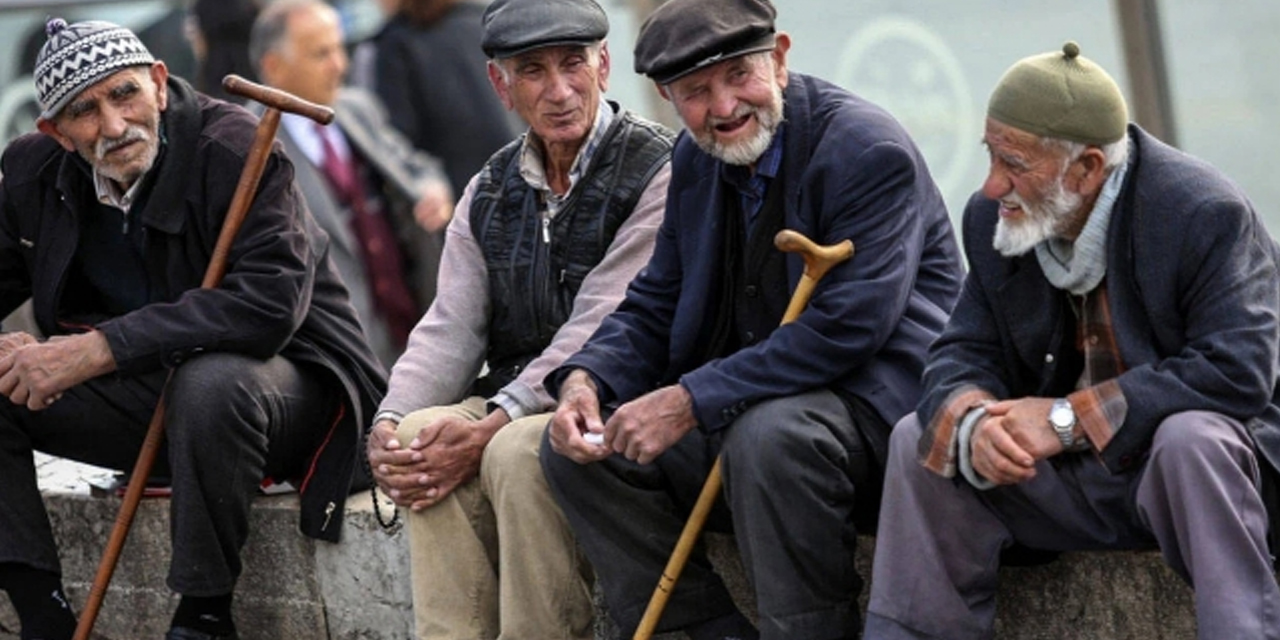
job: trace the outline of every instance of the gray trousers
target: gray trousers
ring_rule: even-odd
[[[863,584],[855,571],[855,515],[873,520],[880,481],[848,408],[829,390],[763,402],[745,412],[719,437],[708,438],[695,429],[648,466],[636,464],[619,455],[583,466],[555,453],[545,440],[541,452],[542,465],[553,493],[596,572],[611,613],[625,636],[630,637],[640,620],[718,451],[723,455],[724,494],[708,520],[707,529],[734,532],[746,571],[756,591],[762,638],[819,640],[854,637],[858,624],[855,599]],[[730,596],[699,544],[680,577],[659,624],[658,631],[682,629],[735,611]]]
[[[166,441],[152,474],[170,477],[172,559],[168,579],[169,588],[182,595],[211,596],[232,592],[241,568],[239,553],[247,536],[250,504],[263,477],[285,480],[305,469],[309,454],[324,436],[336,407],[335,394],[326,392],[325,375],[315,368],[300,367],[279,356],[266,361],[230,354],[212,353],[191,360],[177,369],[166,396]],[[14,562],[61,573],[50,523],[37,487],[32,450],[128,472],[133,468],[167,372],[163,371],[137,377],[103,376],[74,387],[48,409],[35,413],[0,397],[0,562]]]
[[[1014,541],[1046,550],[1081,550],[1159,548],[1169,566],[1194,588],[1199,639],[1280,639],[1280,596],[1266,542],[1267,518],[1258,490],[1259,471],[1248,434],[1240,422],[1212,412],[1184,412],[1167,417],[1157,429],[1147,462],[1133,471],[1112,475],[1089,453],[1064,455],[1038,463],[1033,480],[980,493],[962,479],[945,479],[925,469],[916,460],[917,443],[922,430],[916,415],[908,416],[894,428],[879,527],[865,640],[992,638],[999,552]]]

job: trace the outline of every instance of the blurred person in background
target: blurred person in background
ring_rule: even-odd
[[[494,152],[519,134],[516,124],[489,85],[486,73],[486,60],[481,50],[481,18],[486,6],[469,0],[382,0],[384,7],[396,7],[385,27],[373,38],[372,85],[388,109],[392,124],[420,149],[441,159],[455,193],[462,193],[468,181]]]
[[[335,110],[336,120],[327,128],[294,113],[282,115],[279,138],[295,165],[297,183],[318,222],[333,238],[333,260],[348,287],[373,349],[388,368],[404,349],[407,336],[433,298],[444,227],[452,215],[453,195],[437,160],[413,148],[388,122],[383,107],[371,93],[342,83],[348,64],[338,12],[320,0],[276,0],[264,9],[254,24],[249,49],[264,83]]]
[[[194,84],[199,91],[220,99],[235,101],[241,101],[238,97],[231,96],[222,89],[221,83],[224,76],[233,73],[251,80],[257,79],[248,51],[250,30],[260,9],[258,0],[194,0],[191,10],[192,23],[189,35],[197,60],[197,71]]]

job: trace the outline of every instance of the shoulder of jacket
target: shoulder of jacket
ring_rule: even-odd
[[[43,133],[33,132],[21,136],[10,142],[0,157],[0,173],[8,184],[12,185],[36,179],[46,171],[46,167],[50,167],[56,172],[59,161],[66,151],[55,139]]]

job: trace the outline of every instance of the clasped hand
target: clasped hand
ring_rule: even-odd
[[[104,336],[96,331],[72,336],[59,336],[42,343],[23,331],[0,335],[0,392],[12,402],[34,411],[45,409],[59,399],[66,390],[86,380],[114,369],[114,360]]]
[[[1023,398],[992,403],[986,406],[986,414],[975,427],[970,442],[972,467],[983,477],[999,485],[1017,484],[1035,477],[1035,463],[1059,453],[1064,449],[1048,421],[1049,409],[1053,401],[1047,398]]]
[[[458,487],[478,476],[484,449],[496,430],[509,421],[505,411],[498,409],[482,420],[474,421],[458,416],[446,417],[427,425],[408,443],[401,443],[396,435],[397,425],[389,420],[380,420],[370,432],[367,447],[370,465],[375,482],[398,505],[419,511],[437,504]]]
[[[639,464],[649,464],[697,425],[692,409],[692,400],[687,390],[679,384],[667,386],[644,395],[619,407],[605,423],[601,421],[597,389],[585,371],[574,371],[562,385],[559,404],[551,420],[549,439],[555,451],[581,464],[598,461],[616,452]],[[589,433],[601,434],[602,443],[589,442],[584,436]]]

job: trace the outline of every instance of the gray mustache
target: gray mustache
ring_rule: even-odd
[[[96,143],[95,153],[100,161],[108,154],[115,150],[132,143],[137,142],[147,142],[151,138],[145,128],[135,125],[128,128],[122,136],[112,139],[103,138]]]

